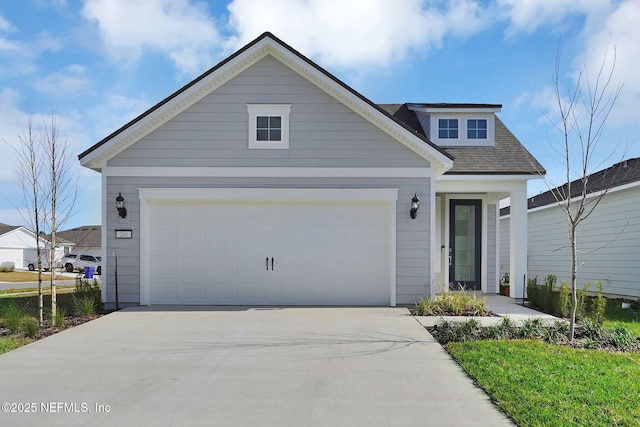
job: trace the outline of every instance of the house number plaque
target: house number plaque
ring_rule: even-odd
[[[118,239],[131,239],[132,237],[132,230],[115,230],[115,238]]]

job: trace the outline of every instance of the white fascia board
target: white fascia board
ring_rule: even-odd
[[[439,113],[496,113],[501,111],[501,108],[490,108],[486,107],[482,108],[466,108],[458,107],[460,108],[448,107],[443,108],[433,107],[429,107],[410,105],[407,107],[414,112],[432,113],[436,114]]]
[[[237,178],[241,177],[248,178],[254,177],[259,178],[330,178],[334,177],[343,178],[378,177],[418,178],[433,177],[434,173],[431,168],[390,168],[378,167],[370,168],[366,167],[362,168],[302,167],[105,167],[102,172],[104,176],[131,177],[192,177]]]
[[[475,192],[487,193],[506,192],[517,190],[526,189],[528,180],[536,177],[532,175],[467,175],[445,175],[438,178],[436,182],[436,192],[440,193],[453,192],[466,192],[470,193]]]

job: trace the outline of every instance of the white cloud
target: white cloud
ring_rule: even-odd
[[[33,86],[40,91],[50,95],[59,96],[67,96],[83,92],[92,92],[89,79],[87,77],[87,68],[84,66],[74,64],[66,66],[60,70],[43,77],[39,77],[33,82]]]
[[[104,102],[87,110],[85,115],[88,120],[94,123],[91,131],[96,140],[85,146],[82,151],[86,150],[94,143],[108,135],[148,109],[152,104],[143,94],[138,98],[109,92],[104,93]]]
[[[7,32],[16,30],[15,29],[1,14],[0,16],[0,31]]]
[[[421,0],[390,1],[386,0],[284,0],[276,2],[260,0],[235,0],[227,7],[230,13],[229,25],[239,34],[226,44],[232,49],[239,48],[265,31],[270,31],[305,54],[325,66],[354,70],[360,67],[388,67],[414,50],[423,52],[440,45],[446,35],[465,36],[480,30],[486,21],[483,17],[484,10],[474,1],[457,0],[425,6]]]
[[[551,28],[555,31],[561,32],[565,27],[567,17],[580,16],[588,18],[596,16],[603,13],[611,8],[611,0],[498,0],[498,5],[502,9],[504,14],[510,22],[509,28],[507,30],[507,35],[512,35],[520,32],[531,33],[541,27],[547,27]]]
[[[218,49],[220,37],[214,23],[203,8],[191,5],[188,0],[89,0],[85,3],[82,13],[85,18],[98,23],[100,34],[107,50],[113,57],[120,59],[137,59],[146,48],[165,54],[171,58],[177,69],[184,73],[195,74],[210,66],[212,62],[212,52]]]
[[[637,19],[640,15],[640,2],[636,0],[628,0],[621,3],[609,14],[602,17],[598,25],[593,27],[593,31],[586,30],[584,36],[584,51],[576,58],[575,63],[576,70],[584,69],[593,82],[604,60],[604,71],[608,72],[612,68],[615,55],[615,68],[612,83],[612,90],[622,84],[622,89],[611,117],[613,123],[621,123],[640,120],[640,81],[637,77],[637,71],[640,67],[640,50],[637,45],[640,38],[640,27],[637,23]]]

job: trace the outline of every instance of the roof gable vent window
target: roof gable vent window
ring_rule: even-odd
[[[289,117],[291,108],[291,104],[247,104],[248,120],[248,149],[289,149]]]

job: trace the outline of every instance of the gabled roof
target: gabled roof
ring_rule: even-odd
[[[418,154],[432,163],[439,175],[452,167],[452,157],[426,137],[385,111],[269,32],[265,32],[243,48],[111,134],[79,155],[82,165],[100,171],[107,161],[183,111],[267,55],[274,57],[345,105]]]
[[[79,247],[101,247],[101,226],[97,225],[91,225],[89,226],[82,226],[67,230],[56,232],[56,238],[58,243],[63,243],[58,240],[62,239]]]
[[[603,170],[593,173],[588,177],[587,186],[587,194],[594,193],[605,190],[612,189],[637,182],[640,183],[640,158],[633,158],[615,164]],[[568,192],[568,187],[566,183],[561,186],[556,187],[543,193],[528,198],[528,209],[532,209],[557,203],[558,200],[565,200]],[[571,191],[570,198],[578,197],[582,193],[583,183],[581,179],[577,179],[571,182]],[[500,215],[508,215],[510,211],[509,207],[505,207],[500,210]]]
[[[454,163],[452,168],[445,173],[448,175],[480,174],[505,175],[542,175],[546,173],[543,167],[508,129],[496,115],[495,128],[495,144],[491,147],[440,147],[440,149],[454,158]],[[415,112],[410,109],[411,105],[432,106],[445,106],[449,108],[456,108],[465,109],[478,108],[482,109],[502,107],[498,104],[383,104],[379,106],[404,123],[422,136],[427,138]]]
[[[21,227],[22,226],[13,226],[1,223],[0,224],[0,235],[2,235]]]

